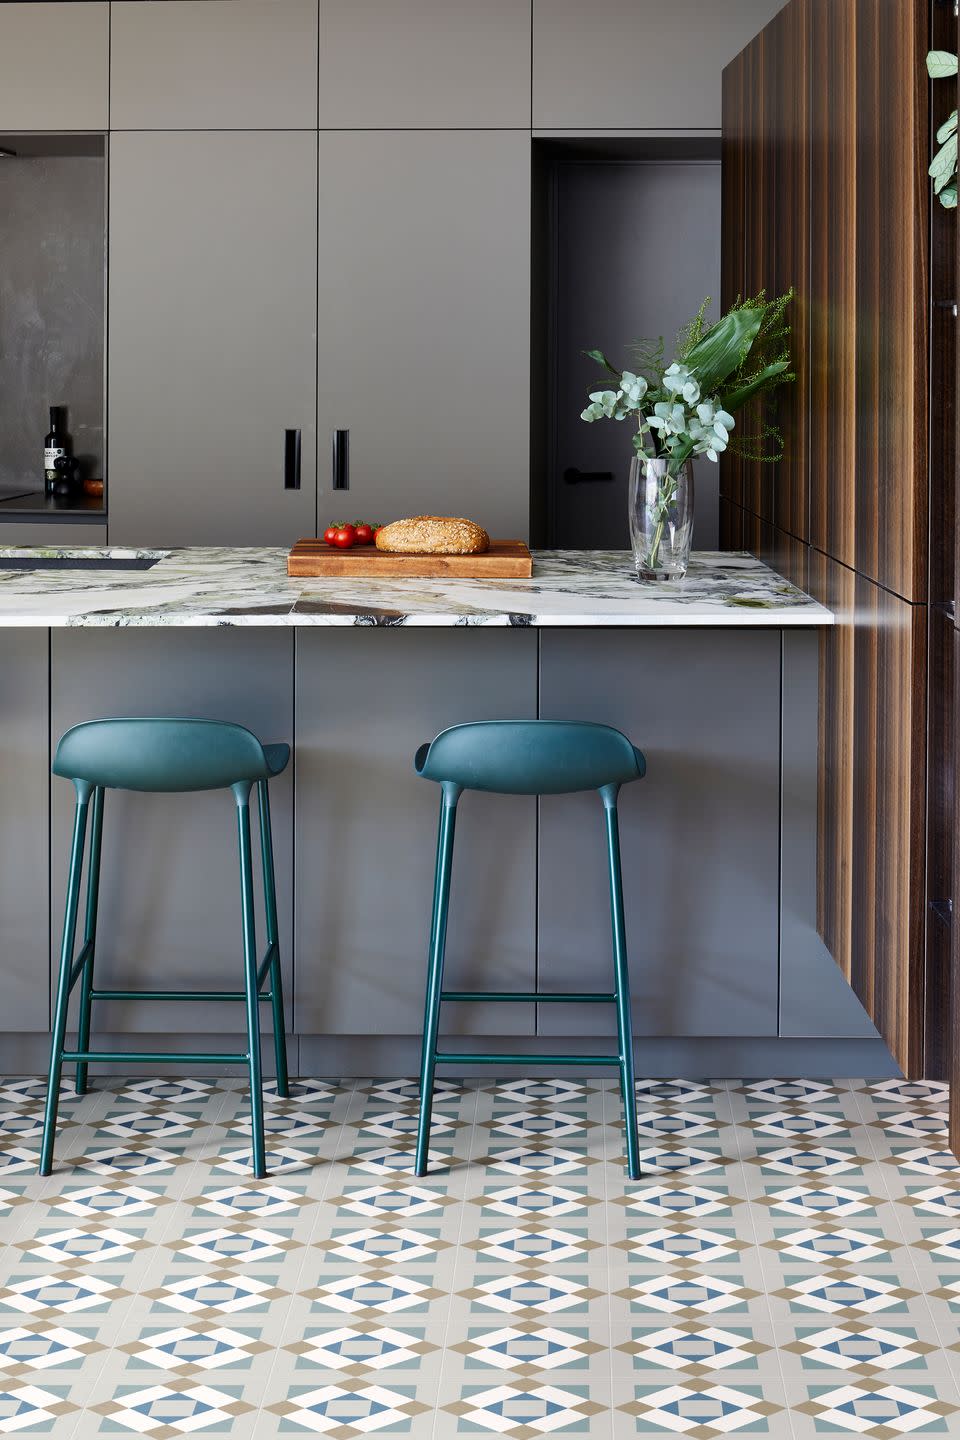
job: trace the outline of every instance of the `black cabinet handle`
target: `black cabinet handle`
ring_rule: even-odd
[[[332,490],[337,491],[344,491],[350,489],[349,468],[349,429],[338,429],[333,432],[332,453]]]
[[[286,429],[284,433],[284,489],[289,490],[299,490],[301,486],[301,429]]]
[[[563,479],[566,484],[573,484],[611,481],[615,478],[613,472],[608,471],[600,472],[584,472],[574,467],[568,467],[563,474]]]

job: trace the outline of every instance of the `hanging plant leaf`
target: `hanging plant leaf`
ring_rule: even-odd
[[[926,58],[928,74],[932,79],[945,78],[958,74],[958,55],[943,51],[930,51]]]

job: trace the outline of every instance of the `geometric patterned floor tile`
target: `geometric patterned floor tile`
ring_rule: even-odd
[[[590,1339],[588,1330],[568,1330],[547,1326],[535,1321],[517,1320],[514,1324],[497,1330],[469,1327],[466,1339],[447,1348],[464,1356],[466,1368],[496,1368],[524,1378],[533,1378],[544,1372],[562,1368],[586,1368],[591,1355],[603,1352],[604,1346]]]
[[[0,1433],[76,1440],[125,1435],[275,1440],[291,1435],[458,1440],[670,1436],[709,1440],[742,1434],[794,1440],[960,1433],[960,1166],[944,1147],[945,1088],[930,1082],[653,1078],[636,1080],[644,1175],[635,1183],[625,1175],[621,1097],[615,1079],[443,1080],[435,1093],[436,1130],[427,1176],[413,1175],[419,1080],[292,1080],[288,1098],[266,1082],[268,1179],[251,1176],[249,1101],[243,1077],[104,1079],[78,1098],[68,1077],[61,1096],[65,1125],[52,1178],[36,1175],[44,1082],[0,1078]]]
[[[162,1384],[143,1389],[120,1386],[112,1400],[94,1405],[92,1409],[112,1423],[109,1428],[130,1431],[149,1436],[156,1440],[171,1440],[175,1437],[215,1428],[222,1430],[229,1427],[231,1419],[250,1412],[254,1407],[240,1399],[240,1389],[219,1390],[200,1383],[184,1383],[179,1385]]]
[[[665,1388],[635,1386],[635,1401],[618,1408],[637,1418],[637,1434],[673,1434],[686,1436],[693,1440],[712,1440],[716,1437],[742,1431],[750,1433],[772,1433],[766,1421],[772,1416],[782,1413],[783,1407],[765,1398],[762,1387],[750,1385],[735,1388],[718,1384],[682,1382]]]
[[[285,1400],[267,1407],[270,1412],[282,1417],[287,1422],[285,1428],[324,1435],[333,1440],[352,1440],[357,1437],[384,1431],[411,1433],[411,1420],[429,1412],[432,1407],[417,1400],[413,1388],[390,1389],[374,1384],[362,1384],[352,1388],[346,1385],[333,1384],[316,1388],[293,1386]]]
[[[633,1340],[616,1347],[632,1357],[636,1369],[669,1369],[679,1371],[693,1378],[702,1378],[731,1367],[757,1369],[759,1356],[770,1352],[771,1346],[755,1339],[752,1331],[747,1328],[722,1329],[696,1322],[685,1322],[678,1325],[652,1331],[633,1329]]]
[[[475,1429],[499,1435],[509,1440],[532,1440],[536,1437],[560,1431],[570,1433],[587,1432],[589,1418],[603,1411],[604,1406],[591,1400],[586,1387],[561,1388],[547,1384],[529,1385],[517,1380],[491,1388],[464,1386],[460,1401],[443,1406],[444,1410],[460,1418],[460,1431]]]
[[[804,1369],[825,1367],[854,1371],[862,1378],[901,1368],[926,1369],[924,1356],[935,1352],[938,1347],[918,1339],[915,1329],[908,1327],[887,1329],[861,1322],[849,1321],[823,1329],[797,1327],[795,1340],[783,1346],[784,1351],[800,1356]]]
[[[939,1399],[933,1387],[925,1385],[908,1388],[876,1381],[862,1380],[837,1388],[815,1386],[808,1389],[808,1400],[796,1407],[798,1412],[814,1417],[819,1431],[832,1428],[878,1440],[890,1440],[894,1437],[913,1433],[949,1433],[946,1417],[957,1413],[957,1406]]]

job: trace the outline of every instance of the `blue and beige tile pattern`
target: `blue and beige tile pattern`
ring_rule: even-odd
[[[639,1081],[644,1180],[624,1181],[619,1094],[606,1081],[534,1080],[488,1084],[441,1082],[429,1176],[411,1176],[416,1087],[410,1082],[298,1082],[290,1101],[269,1097],[270,1179],[250,1180],[245,1096],[238,1080],[110,1081],[79,1100],[65,1087],[55,1175],[35,1176],[42,1087],[33,1081],[0,1081],[0,1433],[77,1440],[98,1436],[324,1437],[407,1436],[414,1440],[671,1437],[771,1436],[775,1440],[960,1434],[960,1169],[945,1147],[945,1091],[932,1083]]]

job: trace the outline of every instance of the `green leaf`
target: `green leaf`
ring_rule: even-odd
[[[941,189],[950,179],[956,171],[958,143],[956,133],[950,137],[933,158],[929,168],[929,173],[935,180],[937,190]]]
[[[704,394],[712,394],[720,383],[738,368],[755,341],[763,320],[765,307],[745,307],[728,312],[704,337],[687,352],[684,363],[697,378]]]
[[[958,68],[958,59],[956,54],[944,51],[930,51],[926,58],[927,69],[930,77],[935,79],[948,77],[957,74]]]
[[[593,360],[619,379],[621,372],[610,362],[602,351],[598,349],[592,349],[584,352],[585,355]]]
[[[957,182],[953,181],[942,189],[939,193],[939,199],[942,206],[948,209],[957,208]]]
[[[766,386],[772,378],[787,371],[789,364],[788,360],[781,360],[766,367],[748,382],[734,391],[723,396],[723,407],[733,414],[750,400],[755,394]]]
[[[937,141],[942,143],[947,140],[948,136],[955,132],[957,128],[958,115],[956,109],[949,118],[938,130],[936,135]]]

